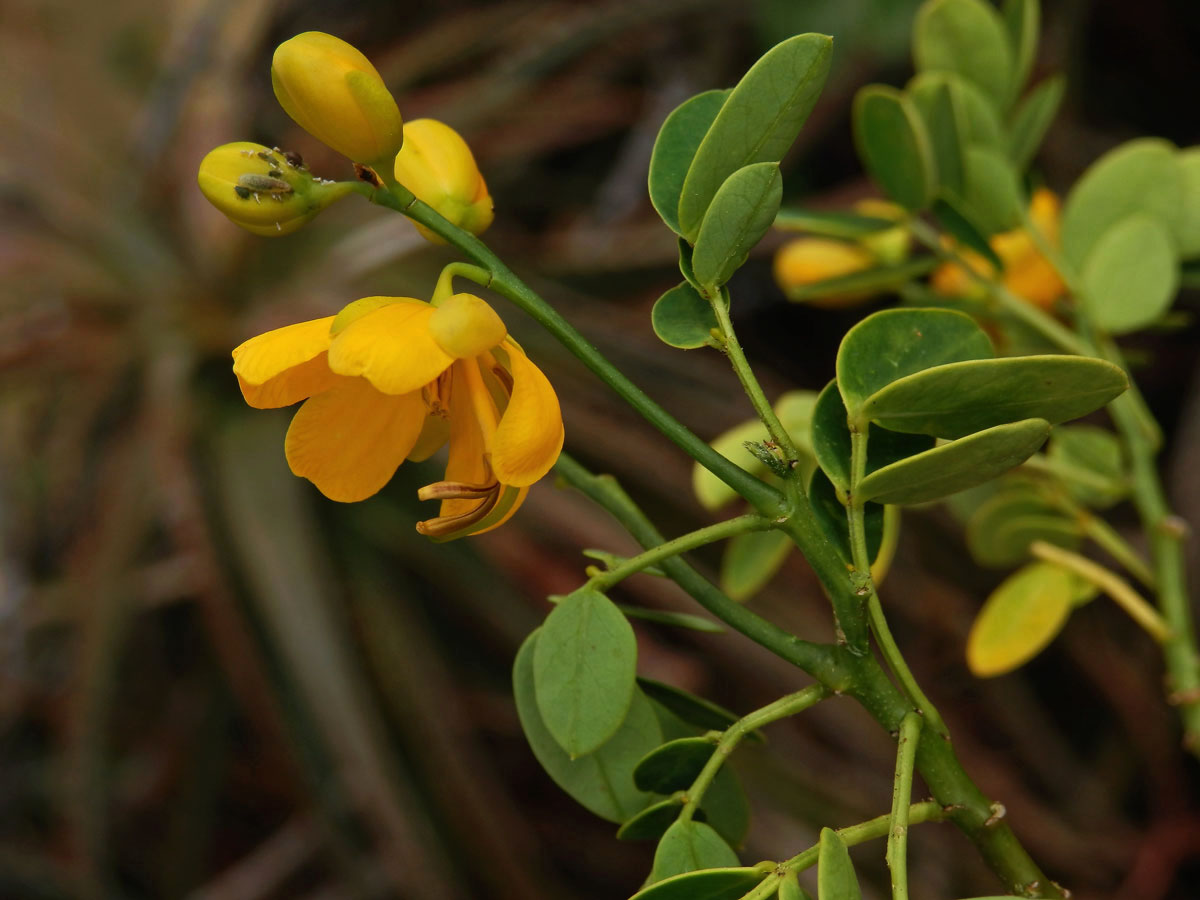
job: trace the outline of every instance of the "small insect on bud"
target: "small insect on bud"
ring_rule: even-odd
[[[202,161],[198,175],[199,187],[209,201],[235,223],[259,235],[270,236],[286,234],[298,229],[325,207],[354,190],[354,185],[319,181],[305,171],[292,167],[267,148],[248,142],[225,144],[213,150]]]

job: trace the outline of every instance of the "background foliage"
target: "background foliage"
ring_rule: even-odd
[[[381,495],[361,505],[334,506],[287,472],[279,447],[287,417],[245,410],[229,370],[228,350],[250,334],[332,311],[364,293],[426,293],[449,252],[429,247],[401,217],[347,202],[289,240],[263,241],[235,230],[194,189],[195,165],[209,146],[244,137],[301,151],[315,172],[346,178],[339,160],[288,122],[269,91],[268,57],[277,42],[307,28],[339,33],[374,59],[408,118],[434,114],[464,132],[486,173],[499,213],[488,240],[631,376],[707,438],[748,417],[740,389],[717,354],[666,352],[650,330],[650,304],[672,283],[676,249],[644,194],[649,150],[663,116],[689,94],[731,84],[766,47],[799,30],[836,35],[832,78],[784,169],[789,201],[839,204],[870,192],[852,150],[848,101],[863,82],[905,80],[913,3],[876,0],[726,4],[707,0],[408,4],[124,1],[107,4],[5,3],[0,24],[0,280],[0,667],[0,896],[18,898],[627,897],[648,867],[652,846],[611,841],[611,829],[553,788],[528,751],[510,694],[509,670],[520,641],[545,614],[543,596],[576,586],[584,547],[632,550],[614,523],[548,482],[537,486],[514,523],[476,540],[434,547],[415,534],[415,489],[430,473],[407,465]],[[990,682],[972,680],[962,663],[966,628],[1000,576],[969,563],[961,533],[941,512],[910,514],[888,587],[897,637],[952,727],[963,763],[1003,802],[1033,854],[1081,897],[1189,898],[1200,875],[1196,769],[1178,749],[1173,714],[1161,704],[1157,652],[1107,604],[1078,612],[1063,637],[1024,671]],[[1069,93],[1040,158],[1046,183],[1065,186],[1110,145],[1145,132],[1188,146],[1200,138],[1191,89],[1200,79],[1200,13],[1184,1],[1076,2],[1049,4],[1036,70],[1064,70]],[[817,840],[817,824],[859,821],[888,805],[893,744],[851,705],[828,703],[748,750],[739,767],[755,811],[744,859],[777,858]],[[707,520],[690,492],[691,466],[511,309],[505,320],[551,376],[562,398],[570,449],[592,467],[614,472],[673,534]],[[839,338],[859,314],[785,304],[761,257],[737,274],[739,332],[771,395],[827,382]],[[748,710],[794,687],[790,669],[743,640],[637,626],[641,672]],[[1200,427],[1195,391],[1196,329],[1189,316],[1179,329],[1140,340],[1140,383],[1168,431],[1176,509],[1200,522],[1200,481],[1186,462]],[[921,897],[989,893],[994,882],[951,829],[914,830],[912,882]],[[830,629],[815,579],[795,555],[754,604],[789,629],[826,640]],[[669,610],[690,608],[667,584],[643,577],[621,587],[625,597]],[[868,893],[887,885],[881,860],[854,854]]]

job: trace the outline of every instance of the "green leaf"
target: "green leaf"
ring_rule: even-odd
[[[994,478],[1024,461],[1039,448],[1049,435],[1050,425],[1043,419],[1029,419],[987,429],[885,467],[866,477],[859,485],[859,497],[886,504],[914,504],[939,499]]]
[[[651,203],[665,223],[676,233],[681,233],[678,218],[679,204],[685,178],[697,150],[729,94],[729,90],[711,90],[690,98],[670,113],[661,127],[654,146],[649,167],[648,186]]]
[[[705,823],[678,820],[668,828],[658,844],[650,877],[651,882],[658,882],[673,876],[706,869],[719,869],[736,866],[739,861],[736,854],[714,829]]]
[[[1177,157],[1183,178],[1184,191],[1179,225],[1176,233],[1181,257],[1190,260],[1200,255],[1200,147],[1192,147],[1180,152]]]
[[[964,155],[965,169],[964,208],[969,211],[972,221],[978,224],[986,234],[994,234],[1014,229],[1020,226],[1023,220],[1025,204],[1018,181],[1018,176],[1011,163],[998,152],[978,146],[969,146]]]
[[[818,463],[829,478],[843,493],[849,491],[852,445],[845,407],[835,381],[831,381],[819,395],[812,422],[812,440]],[[904,458],[931,449],[934,444],[934,439],[922,435],[902,434],[871,425],[869,428],[865,474]]]
[[[827,75],[832,52],[832,39],[825,35],[801,34],[777,44],[755,63],[731,92],[702,140],[684,180],[678,208],[679,233],[694,241],[709,206],[721,185],[737,170],[755,163],[780,161],[794,142],[820,94]]]
[[[1061,246],[1066,259],[1078,270],[1082,269],[1101,237],[1113,226],[1137,213],[1146,213],[1158,219],[1173,233],[1183,229],[1184,176],[1174,145],[1161,139],[1143,138],[1127,142],[1110,151],[1090,166],[1071,191],[1064,205],[1061,226]]]
[[[937,179],[933,150],[922,120],[909,98],[893,88],[881,85],[869,85],[859,90],[853,104],[853,121],[856,147],[865,167],[886,193],[899,204],[912,211],[922,210],[931,202]]]
[[[774,224],[777,229],[789,231],[797,231],[846,240],[853,240],[894,228],[897,224],[894,220],[839,211],[814,210],[794,208],[788,208],[778,211]]]
[[[918,71],[944,71],[955,72],[976,86],[1000,108],[1004,108],[1010,98],[1014,67],[1012,54],[1003,22],[994,7],[982,0],[930,0],[919,9],[914,27],[913,40],[914,61]]]
[[[693,349],[714,344],[712,332],[719,327],[710,303],[698,294],[692,286],[685,281],[663,294],[655,303],[651,316],[653,328],[659,339],[670,346],[682,349]]]
[[[922,72],[913,77],[905,88],[916,104],[929,104],[931,95],[944,86],[949,92],[953,110],[953,122],[958,134],[958,145],[960,149],[972,145],[981,146],[999,150],[1005,147],[1004,131],[996,105],[975,85],[958,74],[948,72]]]
[[[1026,486],[1016,486],[1001,491],[981,504],[968,520],[966,534],[967,546],[976,562],[984,566],[1004,568],[1022,563],[1028,558],[1030,545],[1036,540],[1042,540],[1054,545],[1070,549],[1077,549],[1082,541],[1082,530],[1076,518],[1066,516],[1049,502],[1039,491]]]
[[[978,677],[991,677],[1011,671],[1035,656],[1056,637],[1066,622],[1078,595],[1077,575],[1050,562],[1035,562],[1019,570],[1003,582],[988,598],[972,626],[967,642],[966,654],[969,668]]]
[[[1101,359],[1079,356],[1047,355],[968,360],[930,368],[894,381],[870,397],[862,406],[862,416],[888,429],[955,439],[997,425],[1036,417],[1055,424],[1077,418],[1102,407],[1128,388],[1128,378],[1121,368]]]
[[[861,900],[861,892],[846,844],[836,832],[826,827],[821,830],[819,845],[818,866],[818,900]]]
[[[1130,486],[1125,467],[1121,442],[1114,434],[1102,428],[1089,425],[1073,425],[1056,427],[1051,436],[1048,454],[1050,460],[1065,469],[1078,473],[1079,478],[1064,478],[1062,483],[1074,500],[1095,508],[1107,508],[1128,495]]]
[[[974,320],[964,313],[941,309],[892,309],[877,312],[861,321],[847,332],[840,345],[836,362],[837,382],[849,414],[857,418],[864,402],[872,395],[893,381],[934,366],[966,360],[991,358],[994,354],[990,340]]]
[[[531,634],[522,645],[514,662],[513,683],[517,711],[525,735],[536,758],[554,782],[580,804],[598,816],[613,822],[625,821],[647,806],[652,797],[636,788],[632,773],[637,762],[649,751],[662,743],[662,732],[650,702],[640,691],[635,691],[627,715],[619,730],[595,753],[572,760],[562,749],[543,723],[537,702],[534,681],[534,657],[541,629]]]
[[[618,609],[629,618],[635,618],[645,621],[702,632],[718,634],[726,631],[725,627],[710,619],[686,613],[640,607],[623,604],[617,604]],[[647,568],[643,573],[650,572]]]
[[[846,295],[873,295],[898,290],[901,286],[930,272],[938,265],[938,260],[931,256],[922,256],[892,265],[883,265],[842,276],[822,280],[803,285],[789,287],[786,293],[787,299],[793,302],[802,302]]]
[[[607,597],[596,591],[584,588],[574,592],[556,606],[543,625],[534,656],[534,677],[537,704],[543,722],[560,746],[573,758],[587,755],[600,747],[616,733],[628,712],[635,688],[637,649],[634,633],[626,618]]]
[[[1122,334],[1141,329],[1155,322],[1170,308],[1178,288],[1179,266],[1171,236],[1160,221],[1145,214],[1135,214],[1114,224],[1101,235],[1088,254],[1082,269],[1083,302],[1090,321],[1100,329],[1111,334]]]
[[[966,147],[965,122],[960,121],[961,113],[956,108],[947,79],[927,79],[914,89],[910,87],[908,94],[921,117],[930,140],[930,147],[935,163],[938,188],[960,194],[964,187],[964,168],[963,151]]]
[[[789,871],[780,883],[778,894],[778,900],[812,900],[809,896],[800,886],[795,871]]]
[[[1009,96],[1010,101],[1019,96],[1032,68],[1036,54],[1040,29],[1041,10],[1039,0],[1005,0],[1002,9],[1002,17],[1009,43],[1013,65]]]
[[[1047,78],[1036,86],[1017,107],[1011,119],[1008,136],[1008,153],[1019,171],[1024,171],[1031,163],[1058,111],[1065,92],[1065,80],[1058,75]]]
[[[649,806],[634,816],[622,825],[615,835],[619,841],[658,840],[674,822],[683,806],[683,797],[675,796],[660,801]]]
[[[832,542],[839,555],[848,566],[853,564],[846,507],[838,496],[832,483],[819,468],[813,475],[809,485],[809,499],[816,520],[828,539]],[[885,519],[883,505],[867,501],[864,505],[864,528],[869,558],[874,562],[877,558],[882,544]]]
[[[637,683],[647,695],[684,721],[705,730],[724,730],[738,720],[738,716],[723,707],[674,686],[639,676]]]
[[[695,243],[692,262],[696,280],[714,294],[745,261],[749,253],[771,226],[779,209],[782,198],[782,180],[777,162],[763,162],[746,166],[732,173],[719,188],[705,214]]]
[[[636,894],[631,900],[739,900],[767,877],[769,870],[760,868],[739,867],[733,868],[711,869],[680,875],[652,885]]]
[[[761,442],[770,438],[764,425],[757,419],[740,424],[721,434],[710,443],[713,449],[742,468],[760,477],[767,472],[766,466],[746,450],[745,444],[749,441]],[[714,511],[737,498],[738,494],[708,469],[696,464],[693,469],[693,491],[701,505],[707,510]]]
[[[670,741],[653,750],[640,760],[634,771],[634,783],[642,790],[662,794],[668,794],[689,788],[711,757],[715,749],[715,742],[705,737],[687,737]]]
[[[962,200],[948,196],[941,196],[935,203],[932,210],[933,215],[942,229],[957,241],[984,257],[993,267],[996,272],[1003,272],[1005,267],[1002,260],[995,252],[986,238],[965,212],[960,210]]]
[[[722,557],[719,580],[722,590],[738,603],[744,602],[753,596],[769,582],[783,565],[794,546],[789,536],[777,529],[758,532],[749,532],[735,536],[728,541]]]

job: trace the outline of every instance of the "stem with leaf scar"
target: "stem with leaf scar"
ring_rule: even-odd
[[[887,842],[886,860],[890,870],[893,900],[908,900],[907,877],[907,835],[910,818],[910,806],[914,764],[923,721],[915,712],[904,716],[898,738],[897,759],[893,789],[893,802]]]
[[[814,677],[831,693],[853,696],[888,732],[896,733],[913,705],[894,687],[874,657],[857,655],[843,645],[810,643],[792,635],[731,599],[677,555],[659,563],[664,572],[704,608],[735,630]],[[940,738],[919,742],[914,765],[938,803],[928,804],[941,818],[952,820],[976,846],[985,860],[1007,887],[1019,896],[1059,898],[1064,894],[1037,867],[1006,823],[995,816],[993,804],[965,773],[948,740]],[[663,544],[664,538],[612,476],[592,474],[567,454],[563,454],[554,468],[559,477],[613,515],[644,548]],[[853,593],[848,576],[843,574],[840,584],[825,587],[831,592],[840,591],[844,602],[862,603]],[[867,837],[885,835],[889,816],[883,816],[878,832]],[[914,814],[912,822],[929,821]]]
[[[794,474],[786,480],[786,495],[732,463],[667,413],[611,364],[585,338],[503,264],[479,239],[452,224],[389,178],[389,188],[363,191],[375,202],[396,210],[433,231],[488,273],[485,286],[505,297],[532,317],[652,425],[751,503],[760,514],[772,520],[787,517],[778,527],[792,537],[815,570],[832,603],[850,647],[805,642],[736,603],[676,555],[660,561],[661,568],[706,609],[734,629],[812,675],[832,693],[846,693],[856,698],[889,732],[895,732],[912,706],[891,684],[873,656],[858,650],[864,630],[861,601],[835,548],[818,524]],[[930,740],[918,747],[916,766],[938,802],[948,810],[947,815],[974,843],[984,859],[1010,890],[1028,897],[1062,897],[1061,891],[1043,875],[1007,825],[994,817],[990,802],[964,772],[948,740]],[[613,479],[592,475],[564,454],[555,467],[558,474],[614,514],[646,549],[663,543],[663,537]]]

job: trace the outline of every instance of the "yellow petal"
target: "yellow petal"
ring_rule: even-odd
[[[234,361],[233,370],[240,380],[251,385],[261,385],[291,368],[309,361],[326,351],[330,345],[329,330],[334,317],[326,317],[276,329],[247,340],[232,351]]]
[[[512,396],[491,442],[491,462],[495,475],[501,483],[518,487],[530,485],[546,474],[556,461],[563,445],[564,432],[559,403],[553,388],[544,375],[513,342],[506,340],[502,346],[509,359],[509,370],[513,380]]]
[[[516,512],[520,507],[529,491],[528,487],[515,488],[511,487],[505,487],[501,497],[492,512],[469,531],[468,535],[476,535],[484,533],[499,527],[507,522]]]
[[[492,473],[485,458],[487,439],[496,429],[499,415],[479,373],[477,364],[473,359],[456,362],[451,374],[450,403],[450,445],[445,477],[446,481],[483,485],[492,479]],[[480,501],[467,499],[442,500],[439,517],[462,515],[476,508]]]
[[[439,450],[449,439],[450,429],[449,420],[439,415],[427,414],[419,437],[413,448],[409,452],[407,458],[412,461],[417,462],[426,460]]]
[[[434,380],[452,364],[453,358],[444,352],[431,335],[428,322],[435,309],[425,304],[395,303],[370,312],[346,326],[334,339],[329,349],[329,367],[337,374],[364,377],[380,391],[386,394],[405,394],[415,391]]]
[[[340,502],[354,502],[371,496],[384,486],[415,444],[424,423],[425,409],[419,394],[383,395],[363,379],[346,379],[335,388],[311,398],[295,414],[285,440],[285,454],[293,473],[311,480],[326,497]]]
[[[330,389],[346,379],[342,376],[333,374],[328,367],[326,355],[323,351],[319,356],[291,368],[259,385],[252,385],[239,376],[239,384],[246,402],[251,406],[262,409],[288,406]]]

